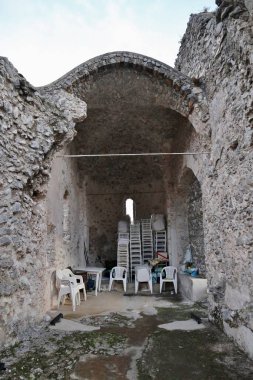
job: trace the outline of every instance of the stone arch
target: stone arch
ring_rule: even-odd
[[[156,151],[184,151],[188,148],[184,142],[191,139],[193,134],[205,134],[205,124],[208,118],[205,96],[200,82],[193,80],[180,72],[157,60],[136,53],[124,52],[114,52],[101,55],[85,62],[51,84],[38,90],[45,93],[59,90],[63,90],[74,95],[87,103],[87,118],[76,126],[77,134],[74,140],[67,148],[70,154],[118,153],[128,153]],[[145,160],[138,158],[130,166],[129,159],[122,158],[120,162],[113,159],[86,161],[81,159],[78,163],[78,169],[93,180],[100,183],[99,188],[110,176],[110,185],[114,187],[124,180],[124,174],[128,168],[127,175],[130,182],[142,177],[153,177],[158,184],[156,189],[152,184],[148,184],[148,189],[157,191],[165,194],[167,190],[164,178],[166,169],[170,172],[173,165],[173,159],[155,160]],[[109,227],[103,228],[97,225],[98,216],[94,226],[90,228],[89,243],[102,241],[99,248],[94,248],[94,252],[103,251],[102,244],[107,247],[106,252],[113,252],[114,240],[112,235],[105,241]],[[138,217],[147,217],[145,202],[152,208],[152,212],[164,213],[166,209],[166,196],[161,195],[158,201],[154,202],[145,194],[146,201],[138,194],[136,198],[136,204],[140,213]],[[115,220],[112,224],[116,226],[116,220],[122,207],[119,203],[120,197],[116,194],[103,196],[107,200],[106,205],[114,203],[114,210],[110,214],[114,214]],[[90,213],[93,218],[100,208],[104,214],[104,210],[94,198]],[[125,118],[130,116],[132,120],[125,124]],[[136,189],[126,190],[131,196]],[[130,136],[135,140],[130,143],[126,143]],[[126,195],[124,185],[119,191]],[[108,216],[104,215],[104,220],[108,220]],[[100,169],[96,177],[98,165]],[[149,122],[150,128],[145,127]],[[136,133],[137,129],[141,134]]]
[[[124,51],[117,51],[100,55],[85,62],[75,68],[57,80],[48,85],[39,88],[39,92],[46,93],[62,89],[75,94],[82,98],[82,94],[80,94],[80,82],[82,86],[91,80],[94,81],[102,74],[109,70],[128,68],[138,71],[142,75],[147,75],[155,78],[160,81],[163,85],[166,85],[167,90],[167,94],[171,95],[164,100],[170,101],[166,105],[180,114],[185,117],[190,118],[191,122],[198,132],[204,132],[205,128],[205,124],[209,117],[207,104],[203,88],[203,84],[194,78],[190,78],[179,71],[162,62],[150,57],[141,54]]]
[[[24,272],[26,282],[33,278],[33,272],[26,273],[26,257],[31,256],[37,264],[37,271],[44,271],[40,279],[40,289],[50,294],[49,286],[52,272],[56,267],[82,264],[84,241],[83,237],[87,222],[87,215],[80,215],[80,210],[88,209],[88,214],[93,216],[95,210],[100,218],[102,212],[100,202],[95,202],[96,194],[91,194],[94,209],[90,209],[84,197],[91,189],[84,186],[82,169],[76,162],[55,158],[57,152],[72,152],[69,142],[75,138],[77,144],[82,130],[89,130],[92,136],[97,129],[90,128],[89,121],[93,122],[97,113],[104,115],[99,108],[102,102],[105,106],[104,120],[106,120],[114,100],[119,94],[121,101],[120,105],[123,116],[120,121],[124,121],[125,104],[124,97],[127,93],[119,93],[114,89],[111,105],[108,97],[101,98],[99,91],[92,91],[97,84],[103,86],[104,81],[116,74],[115,84],[122,75],[134,75],[134,80],[130,87],[125,86],[124,91],[130,91],[128,99],[134,96],[131,107],[138,99],[139,117],[130,134],[137,129],[136,125],[142,125],[142,136],[135,135],[136,149],[140,151],[152,151],[155,146],[172,152],[175,148],[172,143],[173,138],[178,135],[178,130],[188,131],[193,126],[201,132],[208,115],[205,106],[205,99],[201,86],[180,72],[156,60],[139,54],[126,52],[115,52],[102,55],[84,63],[50,85],[35,89],[29,84],[6,62],[6,85],[11,103],[15,92],[18,102],[23,104],[23,114],[17,119],[20,124],[24,120],[33,138],[20,154],[22,176],[13,175],[12,189],[16,196],[14,210],[20,223],[14,224],[14,238],[7,237],[5,241],[20,257],[21,262],[19,274],[11,277],[7,274],[5,280],[10,284],[11,294],[7,297],[15,297],[13,278],[21,278]],[[171,162],[167,159],[153,160],[152,165],[147,161],[136,160],[129,171],[123,159],[118,166],[121,173],[134,171],[128,182],[134,178],[138,180],[131,189],[117,188],[117,194],[109,194],[108,187],[101,196],[104,202],[114,201],[115,221],[121,211],[120,204],[123,194],[132,194],[138,190],[136,201],[141,206],[140,218],[144,213],[147,205],[156,212],[165,212],[166,192],[163,176],[165,168],[169,167]],[[69,250],[74,255],[66,254],[62,246],[62,222],[57,211],[62,209],[62,197],[58,197],[66,187],[66,181],[72,185],[69,200],[73,206],[74,219],[71,225],[75,231],[71,235]],[[102,254],[105,259],[111,251],[111,246],[114,236],[113,221],[104,229],[93,227],[94,233],[88,236],[89,242],[93,239],[99,242],[97,258]],[[108,174],[108,166],[111,171],[110,186],[115,187],[114,167],[108,160],[99,172],[101,182]],[[40,318],[50,303],[41,292],[40,297],[45,300],[40,304],[36,295],[31,295]],[[103,152],[107,148],[109,138],[106,133],[98,148]],[[20,328],[26,325],[26,317],[36,318],[31,314],[31,307],[27,307]],[[3,170],[4,183],[8,183],[9,173],[7,168],[12,166],[11,161]],[[4,116],[15,132],[16,124],[14,118],[10,120],[7,111]],[[26,225],[20,241],[15,240],[21,225]],[[91,145],[88,139],[85,149],[89,148],[92,154],[98,145]],[[41,199],[37,194],[43,190],[47,195],[47,199]],[[140,83],[144,85],[147,97],[142,97]],[[38,238],[30,245],[30,237],[34,234]],[[38,253],[43,253],[43,260],[37,261]],[[86,98],[89,114],[86,120]],[[169,144],[161,146],[161,142],[170,140]],[[148,121],[152,120],[149,129],[145,129]],[[91,172],[95,173],[94,167],[88,163]],[[171,123],[172,129],[167,128],[168,119]],[[19,287],[24,294],[25,290],[20,282]],[[7,192],[6,204],[10,203]],[[6,319],[4,330],[8,331]],[[140,188],[141,180],[146,183]],[[152,177],[153,182],[145,180]],[[47,219],[48,210],[52,211]],[[145,119],[142,112],[145,107]],[[121,129],[117,135],[122,136]],[[95,190],[99,190],[100,182]],[[107,221],[105,213],[102,217]],[[135,114],[130,122],[134,121]],[[104,89],[103,96],[107,94]],[[22,207],[26,210],[23,214]]]

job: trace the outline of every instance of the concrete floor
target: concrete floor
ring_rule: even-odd
[[[134,294],[134,284],[132,283],[128,284],[126,294],[124,294],[121,283],[113,283],[112,291],[108,293],[108,280],[101,283],[103,291],[96,296],[94,292],[95,291],[87,292],[87,301],[85,302],[81,301],[81,305],[77,307],[75,312],[71,311],[70,303],[66,301],[65,305],[61,305],[59,312],[62,312],[66,318],[73,318],[77,319],[86,316],[113,312],[116,313],[135,309],[142,312],[150,308],[154,308],[158,299],[162,298],[164,300],[161,304],[165,303],[168,307],[174,305],[159,293],[159,284],[156,284],[153,288],[153,295],[145,284],[141,284],[137,295]],[[166,294],[174,293],[171,287]],[[177,299],[178,297],[174,295],[173,300]],[[80,299],[83,299],[82,294]]]
[[[162,297],[157,294],[152,296],[145,289],[137,295],[124,295],[119,286],[117,291],[108,292],[104,291],[95,296],[94,292],[88,293],[87,302],[82,301],[74,314],[71,310],[71,305],[69,301],[58,310],[64,314],[64,319],[53,328],[49,328],[47,322],[32,334],[32,338],[26,336],[13,348],[0,353],[0,360],[6,364],[7,370],[0,372],[0,379],[70,379],[105,380],[138,379],[142,380],[157,379],[167,380],[216,379],[253,379],[253,363],[224,335],[207,321],[207,310],[201,305],[192,304],[181,300],[179,295],[171,294],[171,289]],[[202,317],[203,323],[199,324],[190,317],[192,312]],[[72,327],[81,330],[72,332]]]

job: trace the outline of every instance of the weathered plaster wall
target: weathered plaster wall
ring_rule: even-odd
[[[75,159],[58,157],[55,157],[52,163],[50,178],[48,185],[45,203],[47,230],[46,249],[46,260],[47,280],[45,292],[45,301],[49,308],[56,304],[56,300],[57,292],[55,280],[55,270],[62,268],[86,265],[84,254],[84,242],[87,248],[88,242],[87,211],[86,186],[77,168],[77,164]],[[59,156],[69,153],[67,147],[56,154]]]
[[[253,129],[252,88],[253,74],[252,65],[253,61],[252,48],[252,21],[243,1],[216,1],[219,6],[217,14],[205,13],[192,16],[185,34],[176,64],[176,67],[189,76],[198,78],[204,89],[209,103],[209,119],[206,124],[209,130],[211,155],[204,177],[198,169],[203,199],[204,235],[211,318],[222,327],[253,357],[253,315],[252,311],[253,299],[253,269],[252,253],[253,249],[252,216],[253,185],[252,180],[253,154]],[[200,162],[199,168],[203,167]]]
[[[0,286],[0,342],[10,341],[15,338],[15,334],[29,325],[40,319],[48,305],[45,301],[44,292],[48,279],[45,269],[47,265],[46,240],[47,232],[45,199],[46,189],[52,158],[55,152],[74,136],[74,120],[79,121],[85,117],[86,111],[85,103],[62,91],[53,92],[49,95],[41,96],[14,68],[6,58],[0,58],[0,126],[1,130],[0,149],[0,190],[1,194],[0,213]]]
[[[104,266],[106,260],[115,260],[116,256],[116,246],[118,221],[123,217],[123,210],[122,206],[123,194],[117,194],[117,188],[106,186],[100,186],[93,182],[92,184],[88,184],[88,194],[87,198],[89,231],[89,261],[94,264],[103,263]]]
[[[88,244],[87,224],[86,190],[77,168],[76,160],[69,158],[59,158],[54,159],[52,166],[50,179],[48,186],[46,199],[47,219],[47,260],[51,273],[56,269],[71,266],[85,265],[84,254],[84,243]],[[57,155],[67,154],[68,150],[64,149]]]

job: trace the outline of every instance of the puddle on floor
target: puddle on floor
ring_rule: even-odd
[[[101,328],[101,332],[120,334],[126,338],[126,345],[121,355],[110,358],[98,357],[86,358],[85,363],[79,362],[71,376],[71,379],[85,379],[90,380],[101,379],[109,380],[134,379],[147,380],[156,379],[163,380],[202,379],[218,380],[227,379],[253,379],[252,363],[226,336],[209,323],[199,324],[194,320],[185,321],[185,317],[193,311],[202,317],[206,317],[206,311],[201,309],[192,309],[190,305],[185,304],[178,308],[159,308],[157,314],[148,315],[142,314],[142,318],[132,320],[133,325],[115,325],[115,321],[120,322],[120,316],[115,314],[108,317],[105,324]],[[173,326],[183,328],[180,332],[177,328],[170,331],[162,330],[158,327],[161,321],[172,321],[175,317],[179,320]],[[198,332],[193,327],[202,328]],[[97,316],[97,324],[99,317]]]
[[[75,372],[70,375],[70,379],[83,380],[106,380],[110,379],[125,380],[127,371],[130,366],[130,358],[126,356],[113,356],[113,357],[95,356],[93,355],[85,357],[78,362],[75,368]]]

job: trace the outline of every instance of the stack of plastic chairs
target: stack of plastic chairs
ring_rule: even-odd
[[[155,252],[167,252],[167,243],[166,234],[166,230],[160,230],[162,231],[158,231],[154,232],[154,238]]]
[[[129,271],[129,233],[125,233],[119,232],[118,234],[117,253],[117,266],[126,268],[127,270],[127,274]]]
[[[135,270],[135,266],[142,264],[142,256],[141,243],[141,239],[140,222],[134,222],[136,223],[130,225],[130,278],[133,279],[134,272]]]
[[[142,245],[142,252],[143,262],[146,263],[153,259],[153,238],[151,224],[151,219],[142,219],[141,221],[141,225]]]

